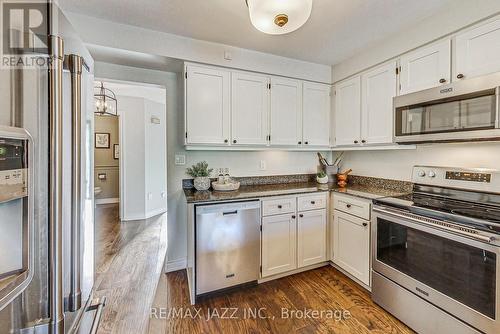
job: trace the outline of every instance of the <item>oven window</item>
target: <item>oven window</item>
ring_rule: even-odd
[[[427,134],[460,131],[491,129],[495,128],[496,106],[496,97],[494,93],[491,95],[476,97],[455,101],[443,102],[430,104],[416,105],[396,109],[396,136]]]
[[[495,318],[496,270],[496,254],[473,247],[378,218],[377,223],[377,259],[382,262],[448,296],[493,319]]]

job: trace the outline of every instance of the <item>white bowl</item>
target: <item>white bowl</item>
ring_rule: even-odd
[[[216,191],[233,191],[238,190],[240,186],[240,182],[236,181],[234,181],[226,183],[219,183],[215,181],[213,182],[212,183],[212,188]]]

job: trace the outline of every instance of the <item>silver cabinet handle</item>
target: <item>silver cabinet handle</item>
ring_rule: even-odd
[[[51,328],[55,333],[64,332],[64,325],[62,267],[63,263],[62,250],[62,185],[63,181],[62,176],[62,154],[63,150],[62,139],[62,117],[63,113],[62,96],[62,79],[64,48],[63,41],[59,36],[50,35],[48,39],[49,41],[49,55],[50,59],[49,70],[49,87],[48,91],[49,99],[49,161],[50,165],[49,180],[49,238],[50,242],[49,251],[49,311],[51,319]]]
[[[82,119],[81,112],[81,78],[83,63],[83,58],[77,55],[66,55],[67,66],[71,75],[71,103],[72,125],[72,149],[71,153],[72,159],[72,192],[71,196],[72,200],[71,211],[71,247],[70,251],[71,255],[70,266],[70,289],[67,306],[67,311],[74,312],[81,308],[81,246],[80,242],[81,234],[81,139],[81,123]]]

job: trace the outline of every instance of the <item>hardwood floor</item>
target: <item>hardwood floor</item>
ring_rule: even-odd
[[[119,222],[117,205],[101,205],[96,210],[96,295],[109,298],[104,309],[98,333],[102,334],[113,333],[126,334],[147,333],[153,334],[188,333],[371,333],[413,333],[410,329],[372,302],[369,293],[335,269],[329,266],[211,297],[207,297],[194,306],[190,306],[186,274],[184,270],[162,275],[166,246],[166,215],[143,221]],[[313,309],[319,314],[312,314]]]
[[[371,301],[369,293],[331,266],[321,268],[216,296],[206,298],[193,307],[189,303],[186,271],[179,271],[161,275],[151,313],[149,328],[149,334],[176,333],[394,333],[412,333],[414,332]],[[304,310],[324,311],[322,315],[309,313],[309,318],[304,315]],[[260,310],[262,317],[251,315],[249,310]],[[208,315],[212,315],[211,319],[207,320]]]
[[[166,229],[166,214],[147,220],[124,222],[119,222],[118,205],[99,205],[96,209],[96,279],[95,284],[97,297],[107,296],[107,303],[103,311],[98,333],[118,333],[122,334],[143,333],[147,331],[150,308],[155,295],[155,291],[162,272],[166,249],[167,234]]]

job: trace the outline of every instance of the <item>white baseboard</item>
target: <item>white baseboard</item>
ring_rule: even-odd
[[[166,208],[161,208],[159,209],[153,210],[146,213],[145,219],[147,219],[164,213],[168,211],[167,210]]]
[[[113,204],[120,203],[120,199],[118,198],[104,198],[102,199],[95,199],[95,203],[96,205],[105,204]]]
[[[155,210],[145,213],[147,214],[138,214],[130,215],[130,214],[125,217],[122,217],[121,219],[122,221],[126,221],[143,220],[148,219],[153,217],[167,212],[167,210],[166,208],[163,208]]]
[[[185,269],[186,269],[187,265],[187,260],[184,258],[185,259],[181,259],[169,261],[166,263],[165,270],[166,273],[180,270]]]

